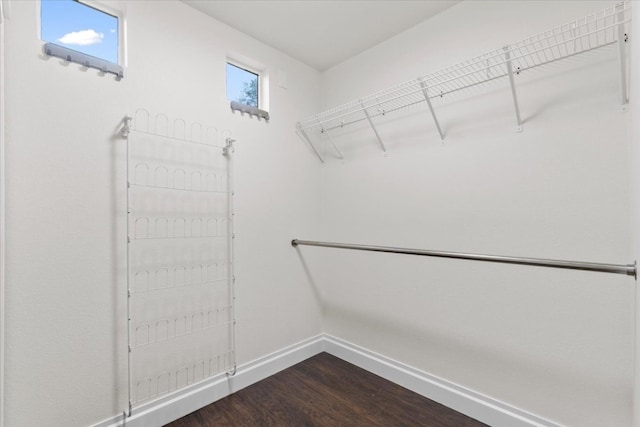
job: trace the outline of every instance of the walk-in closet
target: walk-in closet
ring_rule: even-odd
[[[640,297],[636,288],[640,256],[640,59],[640,5],[632,0],[219,0],[0,0],[0,427],[414,426],[427,427],[640,427]]]

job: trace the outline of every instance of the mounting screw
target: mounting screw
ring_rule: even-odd
[[[628,42],[629,38],[627,33],[625,33],[624,36],[624,42]]]
[[[519,67],[517,67],[516,72],[517,75],[519,75],[521,70],[521,68]]]

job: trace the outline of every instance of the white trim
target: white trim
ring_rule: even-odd
[[[92,427],[135,427],[158,426],[166,424],[305,360],[324,351],[457,411],[494,427],[562,427],[562,425],[530,413],[513,406],[446,380],[419,370],[351,343],[329,335],[321,334],[288,347],[238,367],[236,375],[228,379],[224,373],[158,400],[153,401],[134,409],[132,417],[125,420],[123,414],[93,425]]]
[[[134,408],[132,416],[126,419],[121,415],[99,422],[91,427],[137,427],[160,426],[166,424],[264,379],[319,353],[323,351],[324,336],[320,335],[303,341],[248,363],[238,366],[235,376],[231,377],[221,374],[160,399]]]
[[[5,73],[5,51],[4,47],[5,37],[5,28],[6,20],[9,18],[10,4],[7,0],[0,0],[0,427],[4,426],[4,419],[5,377],[4,371],[5,369],[5,262],[6,252],[5,239],[6,235],[5,218],[5,83],[4,79]]]
[[[427,373],[366,349],[329,335],[324,336],[324,346],[326,352],[395,383],[468,416],[494,427],[561,427],[558,423],[545,419],[457,384]]]
[[[118,18],[118,65],[119,65],[126,69],[128,56],[127,53],[127,12],[126,3],[121,1],[113,2],[115,1],[95,0],[80,0],[80,2],[95,9]]]

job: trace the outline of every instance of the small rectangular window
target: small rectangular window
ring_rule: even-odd
[[[227,73],[227,96],[229,100],[238,102],[251,107],[259,108],[259,76],[258,74],[230,63],[227,63],[226,71]]]
[[[112,67],[108,64],[119,64],[120,34],[119,17],[101,10],[77,0],[41,0],[41,39],[46,42],[45,49],[47,54],[55,56],[108,72],[119,69],[121,74],[122,67]]]
[[[263,118],[268,122],[270,117],[268,112],[260,108],[264,108],[263,103],[267,105],[266,97],[262,90],[261,84],[266,77],[248,69],[230,62],[226,62],[226,85],[227,97],[230,101],[230,105],[233,112],[238,111],[243,115],[246,113],[259,119]]]

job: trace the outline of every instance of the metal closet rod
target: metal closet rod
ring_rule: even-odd
[[[324,247],[380,252],[404,254],[457,259],[535,266],[578,270],[628,275],[636,278],[636,263],[630,264],[611,264],[547,259],[504,256],[428,250],[366,245],[326,242],[292,239],[291,244],[294,248],[300,245]]]

